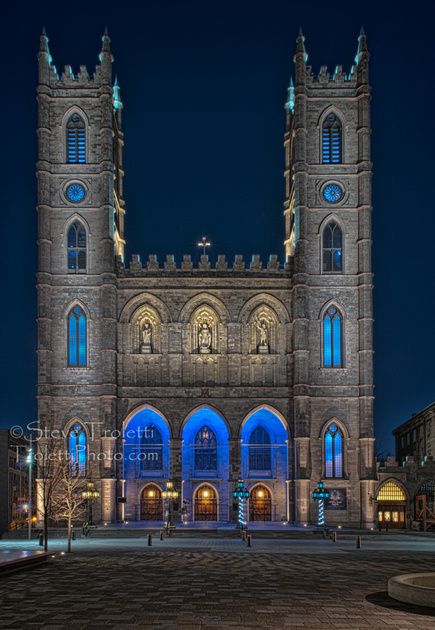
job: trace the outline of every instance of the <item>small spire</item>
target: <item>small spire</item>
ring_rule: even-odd
[[[301,27],[300,26],[298,36],[296,40],[296,54],[301,53],[305,54],[304,55],[304,61],[306,62],[308,58],[305,47],[305,38],[302,31]]]
[[[120,87],[119,85],[117,76],[115,76],[115,79],[113,87],[113,106],[115,111],[117,111],[123,108],[123,104],[121,98],[120,91]]]
[[[48,44],[49,40],[46,34],[46,30],[43,26],[42,32],[40,36],[40,44],[39,51],[42,52],[50,54],[49,53],[49,49]]]
[[[366,35],[363,26],[361,26],[360,33],[358,39],[358,46],[357,53],[355,58],[355,62],[357,65],[360,61],[363,55],[368,55],[367,40]]]
[[[108,29],[106,25],[102,39],[102,46],[101,53],[109,53],[109,55],[111,51],[110,49],[110,45],[111,41],[108,33]]]
[[[293,79],[291,76],[290,80],[290,84],[288,90],[288,100],[286,104],[290,112],[292,113],[294,112],[295,102],[295,91],[294,86]]]

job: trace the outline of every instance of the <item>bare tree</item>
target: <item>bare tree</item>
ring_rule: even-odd
[[[83,492],[86,487],[86,483],[83,478],[72,474],[70,462],[68,458],[63,458],[59,465],[60,475],[58,484],[52,498],[52,513],[54,519],[65,521],[67,526],[67,552],[71,553],[71,546],[73,527],[75,522],[82,519],[84,515],[86,507],[86,500],[83,496]]]
[[[50,437],[44,439],[39,442],[37,456],[38,478],[38,509],[43,521],[44,546],[44,550],[48,551],[48,528],[49,522],[53,517],[53,500],[56,490],[60,483],[63,477],[63,462],[66,456],[65,451],[60,441]]]

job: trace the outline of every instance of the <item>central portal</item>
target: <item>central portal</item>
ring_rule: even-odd
[[[153,484],[148,484],[143,490],[141,496],[141,520],[159,521],[163,520],[163,504],[161,490],[159,487]]]
[[[195,498],[195,508],[194,517],[195,521],[217,521],[217,496],[216,492],[212,486],[207,484],[203,485],[197,490]]]

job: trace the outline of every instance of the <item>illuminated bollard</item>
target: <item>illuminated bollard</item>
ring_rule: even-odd
[[[151,534],[148,534],[148,546],[152,546],[152,538]]]

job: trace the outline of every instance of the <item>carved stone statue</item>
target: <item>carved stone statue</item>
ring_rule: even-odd
[[[198,338],[199,346],[199,353],[211,353],[212,338],[211,331],[208,325],[204,322],[201,326],[199,332]]]
[[[140,349],[142,354],[148,354],[152,353],[152,327],[149,321],[144,323],[141,333],[142,341]]]
[[[256,326],[259,332],[259,336],[260,340],[257,348],[259,353],[262,354],[269,353],[270,351],[268,340],[269,333],[267,323],[265,319],[256,320]]]

